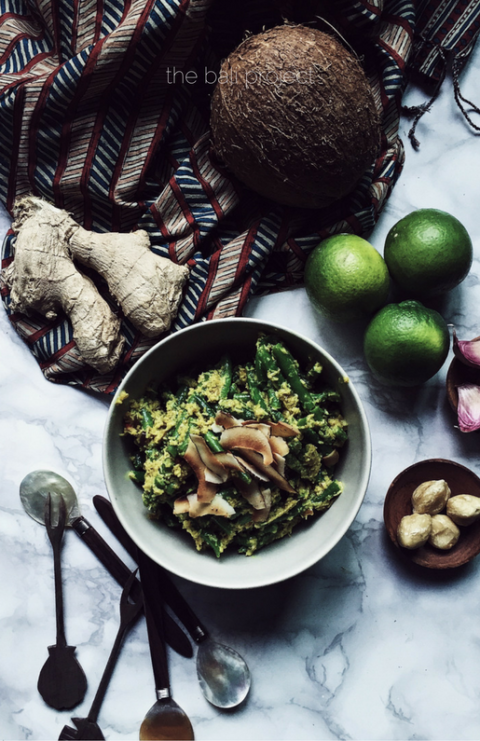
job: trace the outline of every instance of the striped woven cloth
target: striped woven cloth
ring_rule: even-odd
[[[417,150],[420,144],[415,135],[416,127],[421,117],[430,110],[438,95],[450,62],[455,101],[466,120],[473,130],[480,132],[479,119],[474,120],[473,114],[480,115],[479,105],[465,98],[461,91],[459,77],[480,35],[480,0],[417,0],[416,6],[417,20],[413,47],[409,67],[410,76],[422,82],[431,92],[431,98],[420,105],[402,109],[404,113],[414,119],[408,135],[413,147]]]
[[[313,211],[295,210],[262,200],[243,187],[214,161],[209,144],[209,75],[247,31],[254,32],[283,21],[279,0],[77,0],[1,0],[0,35],[0,197],[10,213],[16,198],[32,192],[69,211],[81,225],[96,231],[145,229],[149,234],[153,251],[192,268],[173,332],[200,320],[240,315],[249,295],[301,284],[306,257],[322,236],[347,231],[368,236],[402,168],[404,152],[398,133],[401,99],[405,83],[405,70],[412,45],[416,9],[412,0],[332,0],[326,4],[362,56],[382,118],[382,145],[380,155],[352,194],[328,209]],[[39,315],[27,317],[10,311],[8,290],[3,285],[1,297],[14,327],[29,345],[47,379],[111,394],[131,365],[152,345],[124,319],[121,328],[127,342],[116,372],[104,377],[87,367],[73,342],[71,325],[65,317],[51,323]],[[14,260],[15,237],[8,234],[2,247],[2,267]],[[196,71],[196,84],[190,84],[174,73]]]
[[[410,62],[410,70],[422,78],[435,84],[442,80],[446,65],[446,57],[451,55],[463,66],[470,54],[480,33],[480,0],[421,0],[417,0],[417,25],[412,56]]]

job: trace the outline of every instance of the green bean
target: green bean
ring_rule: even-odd
[[[142,428],[145,430],[154,425],[154,421],[151,412],[147,409],[142,407],[141,412],[142,424]]]
[[[199,393],[194,393],[190,399],[195,402],[199,406],[201,411],[206,414],[210,417],[214,417],[215,415],[213,408],[210,405]]]
[[[174,457],[170,455],[161,465],[155,478],[155,486],[169,495],[176,493],[181,485],[181,481],[173,475]]]
[[[279,366],[279,365],[261,339],[257,344],[256,361],[256,365],[261,369],[261,373],[268,383],[273,385],[277,389],[283,385],[286,379],[284,377]]]
[[[175,494],[178,490],[179,488],[179,484],[175,481],[173,481],[169,483],[164,487],[164,491],[169,495]]]
[[[131,479],[135,481],[136,483],[143,484],[145,480],[145,474],[143,471],[135,470],[131,471],[129,475]]]
[[[260,370],[261,377],[264,379],[266,391],[272,419],[276,421],[283,419],[282,410],[282,403],[279,398],[277,392],[280,388],[288,386],[287,380],[284,376],[278,363],[269,350],[265,343],[264,339],[260,339],[257,344],[256,361],[256,365]]]
[[[232,525],[227,519],[213,515],[212,514],[212,519],[219,527],[222,530],[229,535],[232,533]]]
[[[246,403],[251,400],[250,399],[250,394],[246,393],[234,393],[233,395],[233,399],[240,402],[241,403]]]
[[[237,412],[234,413],[242,418],[242,419],[247,420],[252,420],[256,419],[256,416],[253,410],[246,406],[245,406]]]
[[[223,382],[222,388],[220,394],[220,399],[225,399],[229,397],[230,392],[232,384],[233,375],[233,371],[232,362],[230,356],[224,355],[221,361],[221,367],[220,371]]]
[[[213,432],[209,430],[203,436],[205,441],[214,453],[222,453],[226,451],[221,444],[217,436]]]
[[[185,384],[181,384],[175,395],[175,399],[177,404],[181,404],[187,400],[190,391],[190,387]]]
[[[206,532],[201,532],[201,536],[203,541],[213,549],[217,558],[220,558],[221,554],[220,545],[219,541],[216,535]]]
[[[166,445],[166,449],[169,454],[173,457],[177,456],[178,448],[179,430],[185,421],[187,416],[187,410],[184,408],[178,418],[174,428],[169,432]]]
[[[316,407],[309,415],[298,420],[297,425],[300,428],[308,427],[313,428],[317,428],[324,425],[324,421],[328,413],[324,408]],[[312,424],[309,424],[309,416],[312,420]]]
[[[251,399],[254,404],[260,406],[268,415],[270,411],[261,393],[258,383],[258,379],[253,365],[247,363],[246,367],[247,383]]]
[[[267,363],[264,358],[264,356],[267,352],[266,347],[257,347],[257,351],[255,355],[255,369],[257,377],[262,387],[264,388],[267,395],[268,405],[272,411],[281,411],[282,406],[275,389],[268,378],[268,372]]]
[[[312,397],[315,401],[316,405],[319,406],[328,402],[339,403],[341,400],[340,394],[332,389],[326,389],[322,392],[316,393],[311,393]]]
[[[221,400],[219,403],[219,408],[231,414],[236,417],[246,420],[252,420],[256,419],[254,411],[247,406],[247,402],[251,402],[251,398],[249,394],[234,394],[232,398],[237,401],[242,405],[240,407],[233,409],[229,406],[224,405]]]
[[[315,407],[315,401],[312,397],[310,391],[307,387],[306,382],[300,375],[298,363],[293,357],[283,343],[277,343],[273,348],[273,354],[277,361],[286,379],[293,391],[298,397],[301,404],[306,411],[313,411]]]
[[[299,428],[302,434],[304,440],[308,443],[310,443],[316,446],[320,444],[320,441],[317,433],[315,429],[309,427]]]
[[[317,500],[324,502],[328,501],[338,494],[341,489],[340,484],[336,481],[332,481],[329,485],[320,495]]]
[[[252,475],[245,470],[240,471],[236,470],[232,472],[232,476],[238,478],[247,484],[250,484],[252,480]]]
[[[252,517],[251,513],[241,515],[237,517],[232,518],[236,523],[240,525],[249,523],[251,521]]]

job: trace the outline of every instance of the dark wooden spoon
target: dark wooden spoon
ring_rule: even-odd
[[[156,602],[163,606],[163,600],[158,588],[158,584],[151,560],[138,548],[138,562],[144,599],[144,610],[146,619],[151,658],[155,682],[157,700],[147,713],[141,725],[139,737],[141,741],[192,741],[194,737],[192,725],[187,715],[171,696],[167,658],[163,629],[161,621],[154,621],[151,611],[150,605]]]
[[[90,741],[100,741],[105,738],[97,722],[100,709],[120,651],[124,637],[127,631],[134,622],[142,609],[143,598],[141,593],[134,596],[136,578],[133,572],[123,589],[120,601],[120,623],[116,638],[94,699],[87,717],[83,718],[72,718],[76,728],[67,725],[63,728],[58,741],[71,741],[75,740]]]
[[[58,710],[70,709],[81,703],[86,693],[87,685],[86,676],[75,656],[75,647],[67,645],[64,628],[63,597],[60,556],[62,539],[66,521],[66,506],[62,495],[58,499],[58,520],[55,525],[52,510],[52,497],[50,493],[45,500],[45,523],[48,535],[52,546],[54,559],[55,598],[56,616],[56,644],[48,647],[49,656],[40,673],[37,686],[42,697],[48,705]]]

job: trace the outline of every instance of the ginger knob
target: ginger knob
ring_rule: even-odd
[[[445,480],[435,480],[422,483],[415,489],[412,495],[413,513],[435,515],[439,513],[444,509],[451,494],[451,490]]]
[[[480,518],[480,497],[465,494],[452,497],[448,500],[446,512],[452,521],[458,525],[465,526],[471,524]]]
[[[403,517],[398,525],[397,534],[397,539],[400,546],[412,550],[420,547],[426,543],[430,536],[432,525],[432,519],[430,515],[414,513],[414,514]]]

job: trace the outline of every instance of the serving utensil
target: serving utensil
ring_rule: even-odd
[[[85,543],[120,585],[124,587],[131,576],[131,571],[88,521],[81,514],[76,494],[72,486],[66,479],[55,472],[47,470],[36,470],[25,476],[20,485],[20,498],[27,514],[39,523],[44,524],[44,517],[45,501],[49,492],[63,498],[66,506],[66,526],[70,526]],[[185,634],[170,616],[165,615],[165,637],[170,646],[181,655],[190,659],[193,655],[191,644]],[[137,579],[135,589],[140,592],[140,584]]]
[[[97,722],[99,712],[121,648],[123,640],[127,631],[135,621],[142,609],[143,603],[142,593],[136,594],[134,601],[130,601],[135,591],[135,573],[132,572],[122,592],[120,600],[120,625],[107,663],[98,688],[89,712],[86,718],[72,718],[75,728],[65,725],[60,734],[59,741],[75,739],[85,741],[103,740],[104,736]]]
[[[190,720],[184,711],[173,699],[171,695],[166,648],[164,638],[162,621],[154,620],[150,607],[154,604],[162,604],[161,596],[153,566],[153,562],[139,550],[137,556],[144,599],[144,607],[157,700],[147,713],[141,725],[139,737],[141,741],[169,740],[174,741],[189,741],[195,738]]]
[[[247,697],[251,684],[251,675],[245,660],[233,649],[212,639],[208,632],[183,597],[164,569],[151,560],[151,570],[156,582],[160,587],[160,594],[182,623],[198,646],[196,662],[198,680],[204,696],[211,704],[221,708],[232,708],[240,704]],[[133,559],[137,561],[139,550],[121,524],[109,500],[96,494],[93,498],[94,506],[102,519]],[[144,554],[144,560],[149,557]]]
[[[87,686],[86,676],[74,654],[75,647],[67,645],[64,627],[62,579],[60,553],[66,518],[66,507],[64,499],[61,495],[57,497],[57,521],[55,521],[52,504],[52,495],[48,494],[44,506],[44,521],[53,550],[54,562],[56,627],[56,644],[48,647],[49,656],[41,670],[38,681],[38,689],[45,702],[50,706],[58,710],[69,709],[73,708],[83,700]]]

